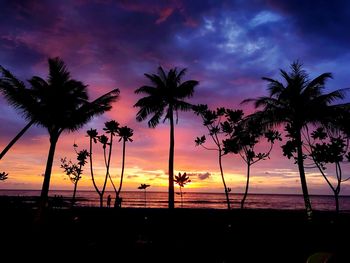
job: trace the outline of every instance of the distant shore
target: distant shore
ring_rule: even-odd
[[[44,213],[44,221],[38,224],[36,219],[37,211],[29,206],[16,206],[2,202],[0,206],[1,215],[0,220],[2,227],[1,247],[4,254],[9,254],[15,260],[25,255],[27,259],[31,258],[35,260],[43,256],[42,251],[51,255],[55,255],[55,259],[74,259],[79,260],[96,258],[118,262],[305,262],[312,254],[321,252],[332,256],[334,262],[350,262],[348,242],[342,241],[350,236],[350,213],[341,213],[337,216],[332,212],[315,211],[313,221],[307,220],[304,210],[244,209],[225,210],[219,209],[174,209],[124,208],[120,209],[89,207],[77,207],[70,209],[64,209],[53,207]],[[14,253],[17,249],[20,253]]]

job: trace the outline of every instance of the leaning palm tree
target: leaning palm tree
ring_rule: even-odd
[[[126,126],[122,126],[124,127],[119,128],[117,132],[117,135],[120,137],[119,142],[122,140],[123,141],[122,158],[122,163],[121,176],[120,180],[119,187],[116,193],[116,198],[115,203],[116,201],[116,207],[120,207],[121,205],[121,201],[120,194],[122,187],[124,174],[125,162],[125,156],[126,146],[126,142],[130,142],[134,141],[130,138],[133,136],[133,129],[130,128]]]
[[[189,80],[181,83],[181,79],[186,72],[186,69],[179,70],[176,68],[171,69],[166,73],[161,66],[158,69],[158,74],[144,74],[151,81],[152,86],[145,85],[135,90],[135,94],[145,94],[146,96],[138,100],[134,107],[138,107],[140,108],[136,116],[136,121],[143,121],[151,116],[148,122],[149,127],[154,128],[158,125],[165,112],[164,121],[169,119],[170,125],[170,138],[169,161],[169,167],[168,171],[169,181],[169,208],[174,209],[174,112],[176,115],[176,123],[177,121],[178,111],[191,111],[192,105],[184,100],[193,96],[195,87],[197,86],[199,82],[195,80]]]
[[[50,145],[41,194],[41,207],[46,206],[47,202],[51,173],[56,145],[60,136],[64,130],[71,132],[78,130],[92,118],[102,114],[112,108],[111,103],[115,101],[119,95],[119,90],[115,89],[105,94],[92,102],[88,102],[87,86],[81,82],[71,78],[70,74],[66,67],[65,63],[59,58],[51,58],[48,60],[49,68],[49,74],[47,80],[42,79],[41,77],[35,76],[29,80],[30,88],[25,87],[24,83],[18,80],[9,73],[8,78],[3,81],[6,85],[1,85],[1,90],[7,99],[28,121],[48,129]]]
[[[330,93],[323,93],[326,81],[332,77],[332,73],[323,73],[314,79],[310,80],[307,73],[302,69],[302,64],[298,62],[291,63],[291,72],[289,73],[283,70],[280,70],[281,75],[285,81],[285,85],[280,81],[264,77],[263,79],[268,82],[268,86],[269,96],[255,99],[249,99],[242,102],[254,101],[256,108],[263,108],[249,117],[259,120],[263,127],[267,128],[284,124],[289,137],[291,140],[288,146],[293,146],[292,152],[296,155],[295,159],[298,166],[305,205],[306,211],[310,217],[312,213],[312,208],[309,196],[304,167],[304,159],[302,135],[302,130],[310,124],[320,123],[327,126],[335,118],[334,113],[339,111],[339,105],[331,105],[335,100],[344,98],[345,93],[344,89],[334,91]]]

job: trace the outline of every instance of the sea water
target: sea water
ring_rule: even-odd
[[[245,208],[258,209],[286,209],[293,210],[304,209],[304,201],[302,195],[266,194],[248,194],[245,204]],[[180,193],[175,193],[175,208],[204,208],[227,209],[225,193],[183,192],[182,203]],[[131,191],[121,192],[122,202],[122,207],[129,207],[166,208],[168,205],[168,192],[153,192],[140,190],[142,191]],[[312,195],[311,198],[313,209],[326,211],[335,209],[335,202],[333,196],[317,195]],[[77,201],[77,205],[90,207],[99,206],[99,197],[97,193],[93,191],[78,191],[76,195]],[[0,196],[40,196],[40,190],[0,190]],[[72,197],[72,191],[66,190],[52,190],[48,193],[50,197],[61,196],[68,199]],[[340,209],[343,211],[350,211],[350,196],[340,196]],[[242,194],[230,193],[231,208],[239,208]],[[107,196],[111,194],[113,206],[115,193],[106,191],[104,195],[104,204],[106,206]]]

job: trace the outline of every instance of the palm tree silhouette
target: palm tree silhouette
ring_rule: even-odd
[[[199,82],[195,80],[189,80],[181,83],[181,79],[186,72],[186,69],[179,70],[176,68],[170,69],[168,73],[165,72],[162,67],[158,67],[158,74],[144,74],[151,82],[154,86],[143,86],[134,91],[137,94],[145,94],[146,96],[138,100],[134,107],[138,107],[141,109],[137,112],[136,119],[138,121],[145,121],[151,114],[151,117],[148,122],[149,127],[154,128],[158,125],[165,111],[165,116],[164,121],[169,119],[170,123],[170,138],[169,161],[169,167],[168,171],[169,179],[169,193],[168,203],[170,209],[174,209],[174,112],[176,115],[176,123],[178,120],[178,111],[190,111],[193,106],[184,100],[193,96],[195,86],[197,86]]]
[[[182,174],[180,173],[179,172],[178,176],[175,176],[175,180],[173,181],[178,184],[180,189],[181,203],[181,207],[183,207],[183,199],[182,186],[183,188],[186,184],[191,182],[191,179],[190,181],[189,176],[187,176],[186,172]]]
[[[59,58],[48,58],[49,70],[49,74],[47,80],[42,79],[41,77],[35,76],[29,80],[30,88],[26,88],[22,82],[12,78],[5,85],[1,85],[1,90],[5,95],[6,99],[28,120],[47,129],[49,134],[50,145],[41,194],[41,207],[46,206],[47,202],[51,173],[56,145],[59,138],[63,131],[68,131],[72,132],[78,130],[92,118],[102,114],[112,108],[111,103],[117,99],[119,94],[119,90],[115,89],[105,94],[92,102],[88,102],[87,86],[79,81],[72,79],[69,72],[66,67],[65,63]]]
[[[0,175],[0,181],[4,181],[8,179],[8,173],[4,172],[1,172]]]
[[[125,158],[126,142],[130,142],[134,141],[130,138],[133,136],[133,129],[130,128],[126,126],[122,126],[124,127],[119,128],[117,132],[117,135],[120,137],[119,142],[122,140],[123,141],[122,160],[122,166],[120,182],[118,190],[116,194],[116,202],[118,208],[121,204],[120,194],[122,187],[123,180],[124,174],[125,162]]]
[[[323,93],[326,81],[333,76],[331,73],[323,73],[314,79],[310,80],[307,73],[302,69],[302,64],[297,61],[291,64],[291,72],[289,73],[281,69],[280,72],[287,85],[285,85],[274,79],[263,77],[268,83],[269,96],[246,100],[242,103],[254,101],[256,108],[262,108],[262,110],[255,113],[250,117],[258,120],[263,127],[270,127],[285,124],[290,137],[294,143],[296,155],[296,162],[298,166],[303,194],[307,214],[311,216],[312,212],[312,208],[309,196],[304,167],[304,158],[302,136],[302,129],[307,127],[309,123],[320,123],[325,124],[332,121],[332,116],[339,107],[331,104],[335,100],[344,98],[345,93],[345,89],[336,90],[330,93]]]
[[[98,133],[96,129],[91,129],[87,131],[87,136],[90,138],[89,143],[90,169],[93,185],[100,198],[100,207],[103,207],[103,197],[106,189],[108,177],[109,178],[114,189],[116,193],[117,191],[110,175],[110,168],[112,152],[113,144],[113,139],[116,135],[119,129],[119,124],[116,120],[113,120],[105,122],[105,127],[102,129],[108,134],[110,134],[109,138],[105,135],[98,136]],[[97,143],[98,140],[101,143],[103,148],[103,153],[106,170],[106,173],[101,191],[98,187],[95,180],[93,166],[93,157],[92,159],[93,151],[92,142]],[[108,145],[109,146],[108,151],[108,155],[106,151]]]
[[[144,190],[144,202],[146,208],[147,206],[146,191],[147,188],[151,186],[147,184],[142,184],[137,188],[140,190]]]

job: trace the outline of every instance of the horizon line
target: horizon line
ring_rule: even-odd
[[[274,193],[248,193],[248,195],[275,195],[296,196],[303,196],[303,194],[302,193],[298,194]],[[42,191],[39,189],[0,189],[0,191]],[[206,194],[226,194],[223,192],[210,192],[198,191],[200,192],[195,191],[191,191],[186,193]],[[330,194],[311,194],[308,196],[323,196],[334,197],[334,195]],[[63,189],[52,189],[48,191],[54,191],[73,192],[73,190]],[[149,193],[169,193],[166,191],[146,191]],[[91,190],[80,190],[76,192],[95,192],[97,191]],[[126,191],[121,191],[124,192],[140,192],[136,190],[124,190]],[[231,192],[228,194],[234,194],[241,195],[245,193],[243,193]],[[350,195],[339,195],[339,197],[350,197]],[[114,192],[114,190],[109,190],[105,192]]]

